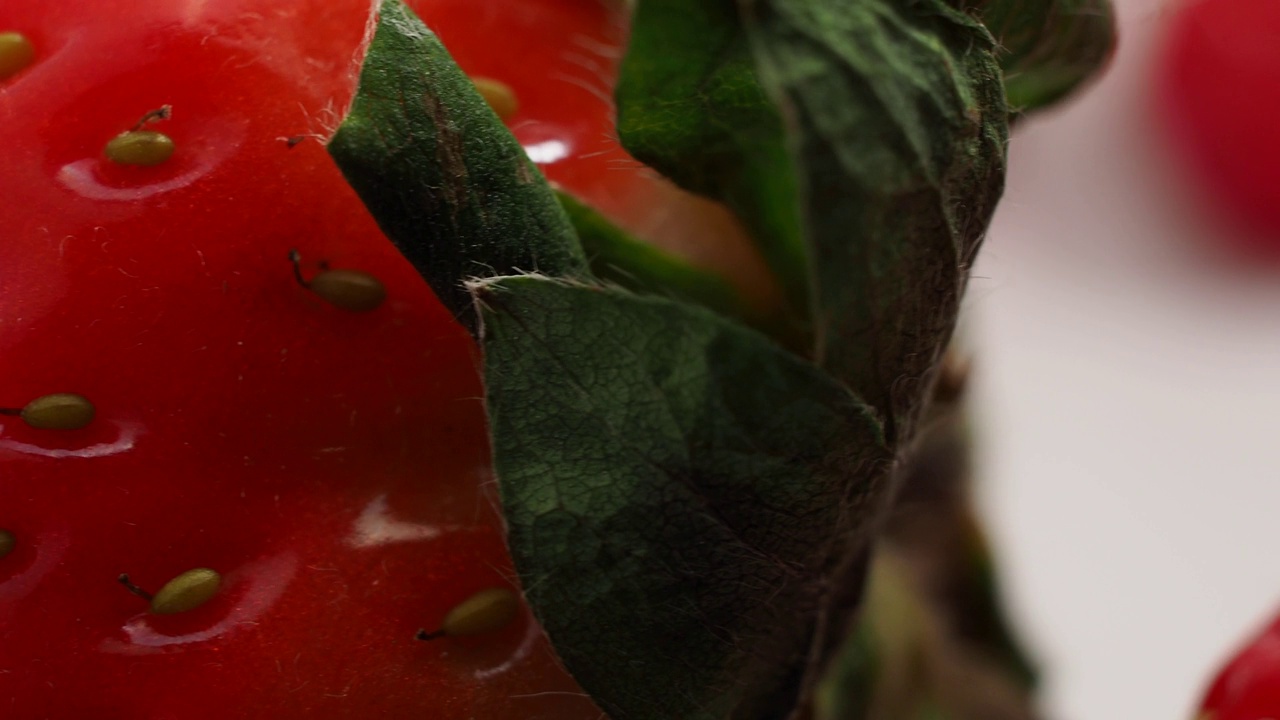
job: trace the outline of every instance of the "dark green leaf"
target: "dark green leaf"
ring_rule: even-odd
[[[688,189],[726,202],[739,215],[777,276],[790,307],[787,313],[805,334],[812,303],[808,252],[803,234],[796,177],[789,162],[783,119],[758,82],[751,50],[742,31],[736,0],[641,0],[635,13],[629,50],[623,64],[617,90],[619,136],[626,147],[636,157]]]
[[[890,442],[908,434],[933,369],[952,329],[968,269],[1003,187],[1007,115],[992,38],[977,21],[940,0],[852,0],[835,4],[826,0],[642,0],[636,10],[634,36],[619,89],[620,135],[631,151],[686,187],[723,200],[743,218],[799,308],[812,308],[813,356],[884,414]]]
[[[1006,110],[990,37],[976,21],[939,0],[859,0],[839,4],[823,0],[743,0],[753,21],[747,24],[761,79],[790,120],[791,145],[818,286],[818,361],[886,415],[886,433],[893,443],[908,437],[929,380],[952,330],[971,263],[1003,187],[1007,133]]]
[[[761,718],[792,708],[837,567],[868,540],[889,455],[871,411],[822,372],[761,336],[707,310],[660,298],[534,276],[486,280],[472,285],[481,308],[487,398],[493,431],[495,462],[513,555],[532,606],[570,671],[615,720]]]
[[[387,0],[362,76],[359,97],[330,150],[381,224],[452,309],[481,334],[496,467],[515,560],[531,604],[572,673],[615,719],[750,720],[782,717],[804,702],[861,592],[857,578],[878,518],[889,460],[909,435],[928,377],[952,328],[967,270],[1001,188],[1007,115],[990,37],[978,22],[940,0],[704,0],[643,0],[621,91],[624,135],[636,153],[696,191],[725,200],[749,226],[788,295],[790,318],[810,342],[802,349],[836,378],[756,332],[676,296],[724,310],[703,276],[639,246],[581,206],[572,209],[603,275],[658,297],[588,283],[587,260],[555,196],[434,37],[396,1]]]
[[[753,320],[753,311],[742,299],[737,290],[724,278],[710,271],[695,266],[657,247],[634,238],[602,215],[567,193],[559,192],[558,196],[577,232],[594,276],[642,294],[655,294],[696,303],[731,317]]]
[[[474,311],[463,283],[468,278],[539,271],[557,275],[581,275],[587,266],[571,226],[542,175],[454,62],[436,36],[398,0],[383,1],[377,31],[366,56],[354,105],[329,145],[329,152],[387,235],[426,278],[442,301],[474,331]]]
[[[1114,51],[1116,41],[1115,20],[1110,0],[965,0],[966,7],[978,15],[995,36],[1002,49],[1000,57],[1009,105],[1015,111],[1029,111],[1055,103],[1068,95],[1086,80],[1100,71]]]

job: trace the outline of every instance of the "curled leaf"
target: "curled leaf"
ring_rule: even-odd
[[[586,264],[572,227],[542,175],[437,38],[400,0],[383,0],[376,32],[366,55],[354,104],[327,149],[389,238],[429,282],[439,298],[472,330],[475,326],[471,297],[462,284],[469,278],[538,271],[559,275],[586,275]]]
[[[473,283],[482,311],[486,388],[500,488],[514,558],[533,608],[571,673],[615,720],[761,718],[795,706],[799,674],[820,630],[828,595],[852,549],[866,546],[878,509],[876,502],[889,457],[873,414],[831,378],[760,336],[706,310],[659,298],[539,277],[513,277]]]
[[[995,36],[1001,47],[1000,59],[1009,105],[1014,111],[1027,112],[1051,105],[1066,97],[1087,80],[1098,73],[1114,52],[1116,41],[1115,17],[1110,0],[965,0],[965,7],[977,15]]]
[[[797,170],[818,292],[816,360],[884,414],[887,435],[893,443],[909,438],[928,385],[952,331],[971,264],[1003,188],[1007,134],[1006,112],[990,36],[976,21],[939,0],[865,0],[834,4],[821,0],[747,0],[754,20],[747,25],[762,79],[790,122],[793,165]]]
[[[785,313],[797,327],[787,334],[806,334],[813,299],[809,262],[798,201],[797,178],[789,162],[784,120],[757,78],[755,59],[743,29],[737,0],[640,0],[634,14],[629,49],[622,66],[617,90],[618,130],[621,141],[634,156],[690,190],[725,202],[742,220],[779,281],[789,307]]]
[[[620,135],[631,151],[688,188],[722,200],[742,216],[803,315],[811,344],[805,351],[884,414],[889,440],[908,437],[932,371],[951,332],[970,264],[1002,190],[1007,129],[1006,110],[992,38],[977,21],[941,0],[829,2],[825,0],[641,0],[635,15],[635,34],[619,88]]]
[[[771,720],[803,708],[861,597],[861,573],[881,515],[891,460],[909,439],[934,367],[951,331],[968,269],[1002,186],[1007,118],[991,37],[977,21],[941,0],[705,0],[641,0],[620,94],[623,135],[636,153],[689,187],[727,202],[745,221],[787,293],[791,326],[766,336],[687,300],[736,314],[713,282],[640,247],[583,207],[568,205],[602,276],[651,296],[595,282],[569,217],[513,139],[432,34],[396,0],[385,0],[351,113],[329,149],[385,231],[481,341],[495,466],[513,556],[529,601],[570,671],[614,719]]]

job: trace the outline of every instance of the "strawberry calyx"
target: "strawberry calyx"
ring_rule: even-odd
[[[468,82],[436,39],[395,0],[384,0],[353,107],[327,148],[383,228],[480,344],[494,461],[511,552],[528,601],[569,670],[602,708],[618,717],[757,717],[810,712],[816,688],[860,603],[861,577],[894,482],[892,461],[912,440],[956,316],[968,269],[1003,186],[1009,92],[1027,82],[1021,110],[1055,101],[1098,68],[1113,44],[1110,14],[1081,10],[1024,37],[1023,75],[1002,79],[988,28],[941,0],[904,8],[886,2],[835,8],[810,0],[759,0],[751,13],[738,4],[646,0],[632,5],[632,34],[617,90],[620,139],[633,155],[689,190],[722,202],[741,222],[780,291],[777,303],[761,315],[737,288],[661,252],[647,252],[603,213],[544,185],[500,127],[519,107],[492,84]],[[925,138],[938,151],[926,158],[885,148],[884,137]],[[883,41],[871,16],[894,16],[911,41]],[[1084,22],[1097,42],[1082,48],[1058,44]],[[673,691],[662,697],[646,691],[655,684]]]
[[[1091,79],[1098,76],[1114,56],[1117,42],[1115,14],[1110,0],[1059,0],[1055,2],[1016,0],[964,0],[962,6],[981,20],[994,36],[1001,48],[999,56],[1009,107],[1020,116],[1056,105],[1072,95]]]
[[[283,717],[595,718],[601,711],[563,671],[541,631],[581,686],[614,717],[765,718],[806,711],[862,600],[863,575],[896,482],[892,467],[915,436],[971,263],[1002,185],[1007,115],[994,46],[982,25],[951,2],[831,4],[814,0],[706,3],[552,0],[532,11],[511,3],[477,23],[476,0],[416,0],[426,27],[397,3],[239,0],[203,5],[154,3],[145,13],[119,14],[121,0],[104,0],[50,23],[46,2],[15,0],[0,9],[0,106],[17,138],[7,149],[3,314],[4,406],[0,411],[0,688],[17,716],[123,717]],[[554,73],[539,61],[497,66],[546,34],[508,31],[501,54],[466,39],[498,16],[567,35]],[[660,179],[614,143],[610,86],[629,23],[636,32],[621,71],[619,131],[629,150],[670,177]],[[887,17],[904,35],[887,39],[874,30]],[[580,33],[582,17],[605,28]],[[203,702],[189,703],[195,676]]]
[[[396,0],[385,0],[355,101],[327,148],[383,229],[480,344],[495,468],[510,547],[528,602],[572,675],[614,717],[759,717],[808,704],[852,612],[900,443],[907,443],[955,318],[967,260],[976,249],[1002,184],[1007,116],[991,43],[982,26],[939,0],[926,9],[879,6],[928,42],[875,45],[855,16],[870,10],[845,7],[826,22],[805,13],[806,0],[770,0],[772,11],[748,20],[732,2],[691,13],[686,3],[651,0],[638,4],[619,91],[620,135],[631,151],[690,189],[723,201],[737,214],[789,299],[782,323],[753,322],[743,303],[693,291],[674,256],[615,251],[604,271],[643,280],[616,285],[599,278],[585,248],[627,248],[634,240],[547,186],[472,80],[460,71],[437,38]],[[880,93],[913,88],[940,117],[865,116],[884,130],[857,134],[833,131],[815,118],[867,102],[855,88],[818,88],[799,69],[816,63],[881,83]],[[946,149],[927,170],[903,156],[891,172],[964,199],[965,218],[954,217],[956,204],[907,199],[881,180],[886,168],[832,163],[830,159],[871,157],[878,137],[913,132]],[[776,98],[818,105],[795,126],[781,121]],[[822,39],[820,51],[794,44],[791,23]],[[869,245],[849,255],[849,226],[862,229]],[[842,48],[880,46],[885,55],[856,59]],[[868,304],[861,295],[878,284],[886,299]],[[959,98],[942,90],[958,82],[967,89]],[[706,89],[700,96],[681,91],[692,82]]]

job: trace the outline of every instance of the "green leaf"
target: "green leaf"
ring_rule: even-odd
[[[757,80],[753,55],[742,30],[736,0],[642,0],[635,11],[630,42],[616,89],[619,137],[633,156],[692,191],[724,201],[741,218],[776,275],[789,307],[786,313],[805,335],[813,301],[809,262],[798,201],[797,178],[790,165],[783,118]]]
[[[398,0],[383,0],[376,31],[363,65],[355,103],[327,148],[349,182],[354,187],[383,230],[431,284],[439,298],[474,331],[474,308],[463,283],[469,278],[537,271],[558,275],[585,275],[587,266],[572,227],[548,185],[519,144],[476,91],[436,36]]]
[[[514,559],[531,605],[571,673],[614,719],[713,720],[780,716],[794,707],[811,646],[822,636],[822,620],[835,575],[856,548],[865,547],[877,514],[878,491],[890,458],[872,412],[822,372],[757,334],[707,310],[660,298],[535,276],[489,279],[471,284],[481,306],[487,399],[493,431],[495,464]]]
[[[940,0],[851,0],[834,4],[826,0],[641,0],[635,16],[635,36],[619,90],[620,135],[631,151],[689,188],[726,201],[760,237],[762,248],[787,287],[812,295],[813,357],[884,414],[890,442],[908,436],[933,370],[952,329],[968,270],[1003,186],[1007,114],[992,38],[977,21]]]
[[[739,293],[727,279],[708,270],[694,266],[682,259],[632,236],[599,213],[567,193],[559,192],[558,197],[576,230],[594,276],[638,293],[660,295],[698,304],[728,316],[754,323],[756,313],[743,301]]]
[[[886,415],[886,433],[893,441],[908,438],[929,381],[953,328],[968,271],[1003,188],[1007,134],[1006,110],[990,37],[976,21],[939,0],[863,0],[835,4],[822,0],[752,0],[754,22],[748,25],[762,78],[791,120],[794,163],[800,176],[819,295],[818,361]]]
[[[645,249],[582,206],[568,205],[602,276],[653,296],[591,282],[587,260],[561,204],[432,34],[395,0],[386,0],[362,75],[359,96],[329,149],[384,229],[481,341],[496,468],[513,556],[533,608],[571,672],[614,719],[771,720],[803,707],[861,596],[860,574],[879,518],[890,461],[907,438],[937,358],[951,330],[968,266],[1001,188],[1007,115],[990,36],[976,21],[939,0],[708,0],[699,3],[643,0],[621,90],[624,134],[638,155],[699,192],[723,199],[745,220],[788,295],[790,320],[807,342],[799,352],[682,298],[735,314],[714,283],[663,254]]]
[[[1026,112],[1054,104],[1070,94],[1084,82],[1099,72],[1114,52],[1116,41],[1115,19],[1110,0],[966,0],[966,6],[980,18],[996,37],[1002,49],[1000,57],[1009,105],[1016,111]]]

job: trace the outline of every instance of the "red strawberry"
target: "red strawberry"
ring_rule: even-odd
[[[1200,718],[1215,720],[1269,720],[1280,715],[1280,615],[1223,668],[1210,686],[1202,705]]]
[[[496,511],[487,495],[488,451],[472,343],[378,230],[321,145],[350,101],[372,3],[367,0],[253,0],[49,3],[45,0],[6,0],[0,7],[0,115],[6,131],[0,182],[0,438],[0,717],[155,720],[217,718],[596,718],[599,713],[559,666],[526,609],[512,603],[514,585]],[[679,245],[708,231],[734,240],[728,216],[672,189],[629,161],[613,140],[610,90],[626,28],[623,6],[596,0],[422,0],[414,4],[471,73],[500,82],[486,88],[551,178],[642,234]],[[729,265],[755,261],[738,251],[711,252]]]
[[[1246,253],[1280,259],[1280,136],[1275,127],[1280,108],[1280,4],[1272,0],[1191,0],[1173,17],[1167,35],[1158,80],[1161,117],[1208,197],[1248,231],[1225,236]]]

